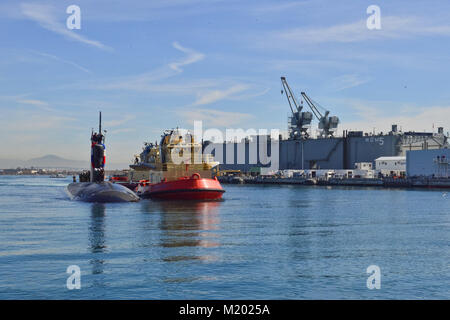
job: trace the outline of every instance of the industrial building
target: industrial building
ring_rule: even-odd
[[[402,156],[397,156],[395,157],[380,157],[375,160],[375,165],[376,171],[380,173],[384,176],[404,176],[406,173],[406,157]]]
[[[450,161],[450,149],[444,148],[445,149],[426,150],[422,150],[406,151],[406,171],[408,177],[421,177],[419,176],[427,177],[446,178],[450,177],[450,171],[449,167]]]
[[[402,132],[394,123],[390,132],[370,133],[359,131],[343,131],[342,136],[337,136],[337,127],[340,119],[335,116],[329,116],[330,112],[311,99],[305,92],[301,92],[302,102],[297,101],[285,78],[281,77],[283,88],[281,92],[286,95],[292,114],[289,118],[288,127],[289,137],[285,139],[279,138],[279,169],[313,170],[328,169],[354,169],[357,163],[371,163],[375,167],[375,159],[382,157],[392,157],[405,156],[407,151],[431,149],[440,149],[448,147],[448,134],[444,135],[444,128],[439,127],[437,132]],[[221,170],[240,170],[246,173],[254,167],[264,167],[268,165],[260,160],[258,155],[261,148],[268,150],[268,155],[271,156],[270,140],[260,139],[261,136],[253,136],[238,142],[232,142],[216,143],[212,152],[219,163]],[[311,123],[314,118],[318,121],[318,138],[313,138],[311,134]],[[256,156],[250,146],[252,140],[257,143]],[[310,111],[305,111],[304,100]]]

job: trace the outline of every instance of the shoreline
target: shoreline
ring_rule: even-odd
[[[316,185],[321,186],[343,186],[366,187],[389,188],[420,189],[446,189],[450,188],[450,178],[351,178],[338,179],[336,178],[324,179],[288,178],[280,178],[276,177],[272,178],[264,177],[265,178],[257,177],[222,177],[218,177],[220,182],[226,184],[255,184],[278,185],[295,185],[312,186]]]

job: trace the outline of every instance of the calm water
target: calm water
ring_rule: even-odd
[[[199,203],[142,201],[138,203],[114,204],[92,204],[70,201],[64,189],[71,179],[52,179],[45,177],[16,177],[0,176],[0,299],[290,299],[429,298],[450,298],[450,236],[450,192],[432,191],[280,186],[276,187],[225,185],[225,201]],[[81,290],[68,290],[66,286],[68,265],[78,265],[81,269]],[[366,268],[374,264],[381,268],[381,290],[368,290]]]

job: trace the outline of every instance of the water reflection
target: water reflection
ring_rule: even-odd
[[[288,206],[286,214],[287,219],[286,221],[287,231],[289,236],[287,245],[288,255],[285,263],[281,263],[279,267],[280,272],[288,274],[293,281],[304,278],[310,278],[313,276],[315,267],[313,257],[314,253],[312,249],[313,244],[311,238],[314,231],[312,227],[313,222],[317,214],[313,209],[316,201],[313,192],[310,188],[293,187],[286,198]]]
[[[342,197],[327,197],[326,193],[320,194],[327,188],[321,187],[317,187],[314,189],[302,189],[301,193],[291,194],[289,198],[292,208],[289,215],[289,241],[288,245],[289,251],[289,267],[284,270],[285,274],[289,274],[293,281],[302,281],[305,279],[314,279],[320,277],[321,281],[330,281],[331,278],[340,278],[333,271],[335,261],[341,259],[346,255],[354,254],[345,250],[346,242],[344,247],[339,247],[339,241],[342,241],[343,235],[341,231],[349,224],[353,223],[353,219],[347,221],[338,216],[337,208],[343,207],[348,208],[349,206]],[[334,194],[341,191],[338,189]]]
[[[92,274],[102,274],[104,266],[105,261],[99,257],[107,248],[105,240],[105,205],[100,203],[94,203],[91,208],[91,216],[89,228],[89,247],[90,251],[94,254],[90,262],[92,266]]]
[[[156,213],[160,216],[158,227],[160,233],[159,242],[159,246],[163,248],[161,260],[168,262],[176,262],[192,260],[199,260],[206,261],[217,260],[217,257],[209,253],[205,253],[204,248],[214,248],[220,246],[219,236],[218,232],[220,223],[219,210],[221,202],[213,201],[206,202],[202,201],[149,201],[143,204],[143,211],[147,213]]]

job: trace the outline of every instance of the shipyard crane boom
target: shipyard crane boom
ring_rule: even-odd
[[[301,95],[305,100],[313,113],[319,122],[320,136],[323,137],[332,137],[337,126],[339,122],[339,118],[335,116],[328,117],[330,112],[326,109],[324,114],[322,114],[316,105],[317,103],[313,102],[313,101],[305,92],[301,92]]]
[[[301,111],[302,107],[303,106],[299,106],[297,101],[290,87],[287,82],[285,77],[281,77],[281,82],[283,87],[282,94],[284,90],[284,92],[288,100],[289,105],[291,110],[294,115],[296,111]],[[296,110],[294,111],[292,104],[293,104],[294,105]],[[291,104],[291,99],[292,101],[292,103]]]
[[[301,92],[301,95],[305,100],[313,113],[319,121],[323,116],[322,114],[312,101],[309,96],[307,96],[305,92]],[[327,111],[326,111],[326,112],[330,113]]]
[[[302,138],[303,139],[308,137],[307,129],[310,124],[312,120],[313,115],[309,112],[302,112],[303,107],[302,104],[299,104],[294,95],[292,90],[287,82],[285,77],[281,77],[281,81],[283,88],[281,94],[285,93],[292,113],[292,115],[289,120],[289,133],[291,138],[294,139]]]

